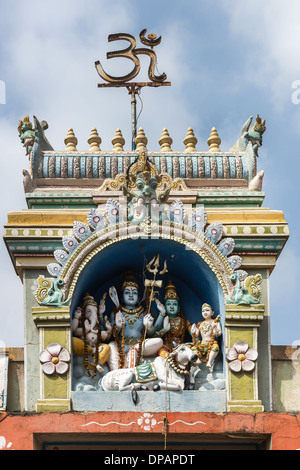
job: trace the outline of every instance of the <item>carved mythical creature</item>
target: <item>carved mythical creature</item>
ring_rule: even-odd
[[[39,147],[41,151],[52,151],[54,150],[50,143],[45,135],[45,130],[49,129],[48,128],[48,123],[44,120],[43,119],[40,123],[39,120],[35,117],[37,116],[33,116],[33,119],[35,127],[35,140],[38,144]]]
[[[254,151],[257,156],[258,152],[258,148],[262,146],[262,137],[265,131],[266,131],[265,120],[261,121],[263,120],[257,114],[256,121],[254,125],[254,126],[245,137],[252,143]]]
[[[252,116],[246,121],[241,130],[239,138],[235,145],[229,151],[238,152],[245,152],[249,142],[251,142],[253,147],[254,154],[258,157],[258,148],[262,146],[262,137],[266,129],[266,121],[261,119],[257,114],[255,125],[251,127],[253,116]]]
[[[255,297],[249,293],[248,289],[242,285],[241,278],[239,272],[235,272],[230,278],[234,287],[234,291],[232,297],[227,296],[226,298],[227,304],[246,305],[256,304],[259,303],[259,296]],[[256,290],[259,294],[260,290],[260,289]],[[258,280],[255,282],[258,283]]]
[[[64,301],[63,300],[64,294],[62,290],[64,284],[64,280],[60,279],[53,280],[40,275],[34,285],[35,293],[35,298],[38,303],[43,306],[51,306],[60,308],[64,306],[69,304],[70,298]]]
[[[160,182],[160,177],[157,173],[155,166],[150,163],[146,154],[142,151],[133,166],[128,168],[128,179],[131,184],[134,183],[139,193],[134,193],[128,189],[128,187],[123,186],[123,193],[126,198],[127,196],[128,208],[128,220],[134,224],[140,224],[146,217],[150,217],[154,223],[161,223],[165,217],[163,204],[167,201],[171,188],[169,188],[159,195],[157,193],[157,187]]]

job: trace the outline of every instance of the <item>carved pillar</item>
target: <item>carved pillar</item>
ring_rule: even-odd
[[[258,346],[258,331],[264,316],[265,306],[260,304],[246,306],[242,305],[226,305],[225,328],[225,337],[227,380],[227,408],[229,412],[249,412],[258,413],[264,411],[262,403],[259,399],[258,394],[258,367],[259,359],[257,354]]]
[[[54,307],[40,307],[32,307],[33,318],[39,331],[40,353],[40,398],[36,405],[36,412],[67,412],[71,410],[71,364],[70,360],[71,354],[70,315],[69,307],[64,307],[60,308]]]

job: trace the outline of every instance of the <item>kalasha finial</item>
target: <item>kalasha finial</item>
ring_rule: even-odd
[[[124,150],[125,140],[120,129],[117,129],[115,134],[112,140],[113,147],[113,151],[116,152],[123,152]]]
[[[64,141],[64,142],[66,146],[66,151],[69,152],[76,152],[77,150],[76,146],[78,142],[77,138],[76,137],[72,128],[70,128]]]
[[[189,127],[186,136],[183,142],[186,148],[185,147],[185,151],[186,153],[191,152],[195,152],[196,150],[196,145],[198,141],[194,134],[193,128]]]
[[[161,151],[164,152],[170,152],[172,151],[171,146],[173,142],[172,138],[171,138],[167,129],[165,127],[162,132],[162,134],[159,140],[159,144],[161,147]]]
[[[148,140],[145,134],[144,129],[140,127],[138,131],[137,135],[135,139],[136,149],[138,151],[143,148],[147,149],[146,145],[147,147]]]
[[[209,152],[219,152],[221,151],[219,147],[220,143],[221,145],[221,140],[215,127],[213,127],[210,134],[209,138],[207,141],[207,142],[209,146]]]
[[[97,130],[94,126],[91,131],[90,138],[89,136],[88,142],[90,146],[89,152],[91,152],[96,153],[101,151],[100,146],[102,140],[98,134]]]

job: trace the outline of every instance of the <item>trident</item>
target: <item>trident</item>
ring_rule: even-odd
[[[153,280],[151,280],[145,279],[145,287],[147,287],[151,288],[148,306],[148,310],[147,313],[150,313],[151,304],[155,299],[155,295],[159,293],[153,289],[158,288],[162,288],[162,284],[163,282],[162,280],[158,280],[156,279],[158,274],[163,275],[168,272],[167,265],[167,260],[164,261],[164,268],[160,271],[159,272],[160,266],[160,258],[159,254],[153,258],[150,262],[150,263],[146,265],[146,268],[149,273],[153,274]]]

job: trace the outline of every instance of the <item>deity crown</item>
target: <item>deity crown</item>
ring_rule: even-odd
[[[179,301],[179,298],[176,291],[176,287],[173,284],[171,280],[169,280],[168,284],[165,289],[165,291],[166,291],[164,300],[175,300]]]
[[[213,314],[214,312],[214,311],[210,305],[206,303],[205,302],[202,306],[202,309],[206,307],[209,307],[211,310]]]
[[[85,298],[84,296],[82,308],[85,309],[86,306],[89,305],[97,306],[98,308],[98,306],[94,298],[88,293],[86,293]]]
[[[122,285],[122,289],[123,291],[125,287],[134,287],[138,289],[139,287],[139,286],[135,277],[133,273],[127,273],[124,278],[124,280]]]

